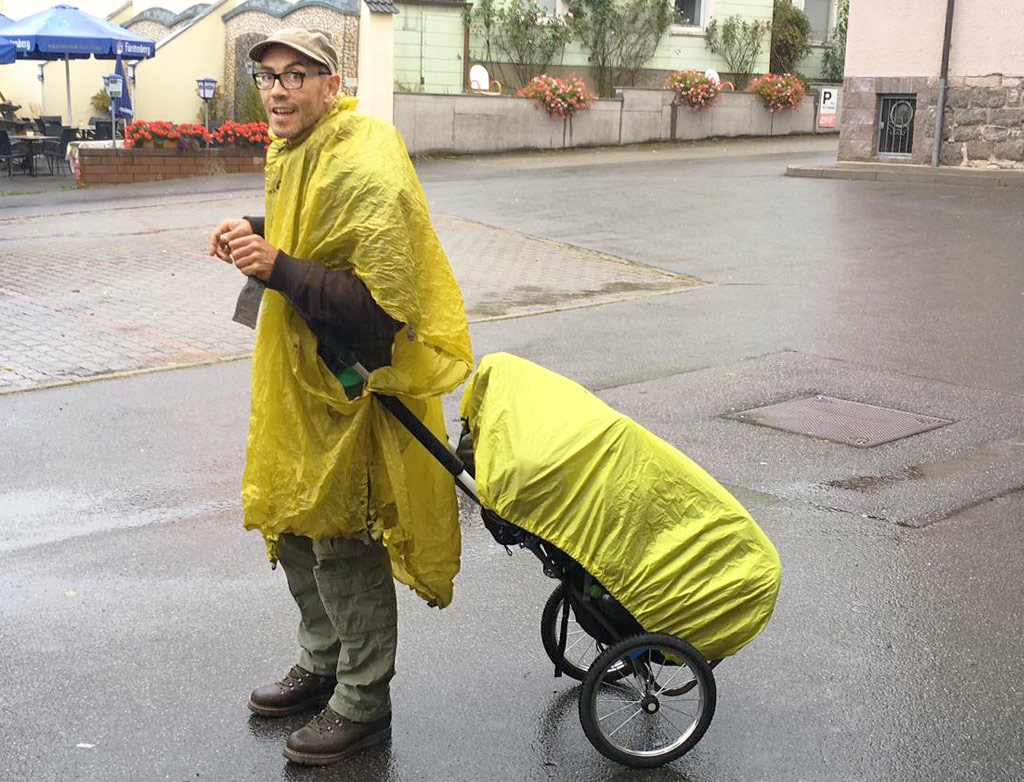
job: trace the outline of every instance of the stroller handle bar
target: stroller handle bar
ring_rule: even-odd
[[[441,442],[416,416],[401,400],[393,396],[372,392],[381,404],[402,423],[405,427],[454,478],[458,486],[476,502],[480,503],[474,477],[470,475],[462,461],[455,454],[450,444]],[[366,381],[370,374],[350,350],[334,345],[343,354],[341,359]]]

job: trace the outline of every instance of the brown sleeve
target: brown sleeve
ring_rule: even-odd
[[[393,337],[403,324],[389,316],[375,301],[363,282],[349,271],[329,270],[321,263],[293,257],[279,251],[267,286],[283,294],[318,335],[322,329],[329,329],[332,337],[341,341],[354,350],[359,358],[371,367],[390,363],[390,350]]]
[[[254,233],[262,237],[265,237],[265,218],[262,216],[243,216],[244,219],[248,221],[252,227]]]

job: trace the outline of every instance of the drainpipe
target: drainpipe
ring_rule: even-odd
[[[948,0],[947,4],[941,68],[938,89],[938,99],[936,111],[936,120],[931,164],[932,168],[938,166],[945,106],[951,36],[954,10],[954,0]]]

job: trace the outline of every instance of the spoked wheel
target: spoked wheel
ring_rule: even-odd
[[[597,750],[610,759],[633,768],[654,768],[677,759],[691,749],[704,735],[712,719],[716,703],[716,686],[710,667],[700,654],[689,644],[666,634],[644,634],[622,640],[599,654],[584,679],[579,702],[581,724],[587,737]],[[606,674],[612,671],[620,672],[617,680],[607,681]]]
[[[579,681],[583,681],[591,665],[607,647],[587,633],[577,622],[574,613],[570,608],[565,649],[561,664],[563,672],[568,676]],[[554,589],[547,602],[542,613],[541,634],[544,649],[553,663],[558,664],[559,660],[558,641],[561,625],[564,588],[561,584]],[[611,680],[626,674],[625,665],[620,665],[615,669],[607,672]]]

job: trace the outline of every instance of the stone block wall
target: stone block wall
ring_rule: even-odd
[[[953,78],[948,86],[940,152],[941,165],[987,168],[1024,169],[1024,78],[997,75]],[[927,132],[930,146],[934,131],[934,109],[930,109]]]
[[[839,160],[902,162],[925,165],[931,162],[939,79],[924,77],[892,78],[852,78],[845,79],[840,124]],[[939,161],[941,165],[983,168],[1024,168],[1024,77],[993,75],[971,77],[951,77],[947,85],[946,102]],[[906,158],[879,156],[877,152],[878,115],[881,96],[886,94],[912,94],[917,96],[915,123],[911,155]]]
[[[935,84],[926,77],[847,77],[843,85],[843,102],[840,115],[840,135],[838,159],[849,161],[875,161],[881,159],[887,162],[905,162],[915,164],[928,164],[931,156],[931,145],[926,136],[927,116],[929,106],[934,111],[936,96]],[[916,112],[910,157],[906,158],[885,156],[880,158],[877,153],[878,116],[881,96],[891,94],[916,95]]]

